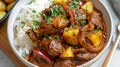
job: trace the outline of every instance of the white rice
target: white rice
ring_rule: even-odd
[[[27,30],[32,28],[33,22],[33,20],[37,20],[40,21],[40,14],[39,13],[46,8],[47,8],[53,3],[51,1],[53,0],[31,0],[30,2],[23,6],[22,7],[22,8],[18,16],[18,18],[17,18],[15,23],[14,24],[15,28],[16,26],[16,36],[14,41],[14,45],[15,45],[20,55],[20,56],[25,57],[28,53],[29,55],[29,50],[32,46],[33,44],[29,37],[26,33]],[[25,23],[22,23],[23,22]]]

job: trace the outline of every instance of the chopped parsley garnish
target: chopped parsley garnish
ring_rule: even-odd
[[[23,21],[21,21],[21,24],[25,24],[25,22]]]
[[[77,49],[80,47],[78,46],[71,46],[72,48]]]
[[[51,39],[51,35],[44,34],[43,37],[44,37],[50,40]]]
[[[37,20],[33,20],[33,24],[32,28],[34,29],[38,27],[39,25],[39,21]]]
[[[50,12],[50,17],[54,17],[62,15],[63,11],[65,13],[60,5],[57,5],[53,7]]]
[[[78,7],[79,3],[79,1],[77,0],[73,0],[75,1],[71,2],[71,4],[69,8],[71,9],[76,8]]]
[[[25,24],[25,22],[23,21],[21,21],[21,28],[23,28]]]
[[[90,44],[90,42],[87,38],[85,42],[86,46],[88,44]]]
[[[69,30],[70,29],[66,29],[65,32],[68,32]]]
[[[73,28],[73,26],[70,26],[70,28]]]
[[[41,17],[44,17],[42,18],[46,19],[46,15],[44,13],[40,13]]]
[[[35,2],[35,0],[31,0],[28,4],[33,4],[31,3]]]
[[[57,6],[53,6],[50,11],[49,14],[50,15],[47,20],[48,25],[50,22],[51,22],[54,17],[64,15],[62,14],[66,14],[66,13],[62,8],[60,5],[55,5]]]
[[[68,20],[65,16],[64,20]]]
[[[69,46],[66,44],[62,44],[62,46]]]
[[[51,17],[50,16],[47,20],[47,24],[51,24],[49,23],[51,22],[53,18]]]
[[[93,31],[98,32],[100,31],[100,29],[96,29]]]
[[[33,9],[32,12],[35,13],[36,13],[36,10]]]
[[[37,11],[35,9],[29,8],[33,13],[36,13]]]
[[[81,20],[80,23],[80,25],[83,25],[81,26],[85,25],[86,21],[85,20]]]
[[[60,39],[59,38],[57,35],[53,38],[56,40]]]
[[[88,11],[88,4],[86,4],[85,9],[85,11]]]

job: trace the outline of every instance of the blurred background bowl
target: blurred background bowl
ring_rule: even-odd
[[[4,21],[9,15],[11,13],[12,9],[19,0],[12,0],[14,1],[10,0],[0,0],[1,4],[0,3],[1,6],[0,7],[2,7],[4,9],[5,7],[5,10],[1,10],[0,9],[1,14],[0,12],[1,16],[0,14],[1,17],[4,13],[5,15],[0,19],[0,23]],[[2,6],[2,4],[3,4],[3,5]],[[4,5],[5,5],[5,6],[4,7]]]

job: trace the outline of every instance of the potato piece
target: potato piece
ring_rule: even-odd
[[[65,28],[64,32],[63,33],[64,40],[69,44],[72,45],[78,45],[79,43],[78,37],[79,33],[79,29],[77,28]]]
[[[54,0],[54,2],[53,0],[54,4],[65,4],[69,1],[65,0]]]
[[[90,34],[87,36],[88,38],[91,42],[93,46],[99,46],[102,40],[102,32],[100,31],[95,31],[94,33]]]
[[[6,9],[6,4],[4,2],[0,0],[0,11],[5,11]]]
[[[74,57],[74,55],[71,47],[67,48],[60,56],[61,58],[65,58]]]
[[[4,11],[0,11],[0,19],[2,19],[6,14],[6,12]]]
[[[7,11],[9,11],[15,3],[16,2],[11,2],[13,3],[8,4],[7,9]]]
[[[69,22],[69,21],[64,19],[59,16],[58,16],[56,17],[55,17],[51,23],[52,25],[58,28],[62,28],[66,27]]]
[[[3,0],[7,3],[10,3],[16,1],[14,0]]]
[[[80,7],[87,13],[90,14],[93,12],[93,5],[92,1],[89,1],[87,2]]]

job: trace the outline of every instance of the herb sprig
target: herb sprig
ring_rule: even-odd
[[[80,25],[83,25],[81,26],[85,25],[86,21],[85,20],[81,20],[80,23]]]
[[[52,21],[54,17],[59,16],[63,15],[61,14],[66,14],[66,13],[62,8],[60,5],[55,5],[57,6],[53,6],[50,11],[49,14],[50,15],[47,20],[48,25],[51,21]]]
[[[71,4],[69,8],[71,9],[76,8],[77,8],[79,4],[79,0],[74,0],[74,1],[69,4]]]
[[[33,24],[32,28],[34,29],[38,27],[40,22],[37,20],[33,20]]]

